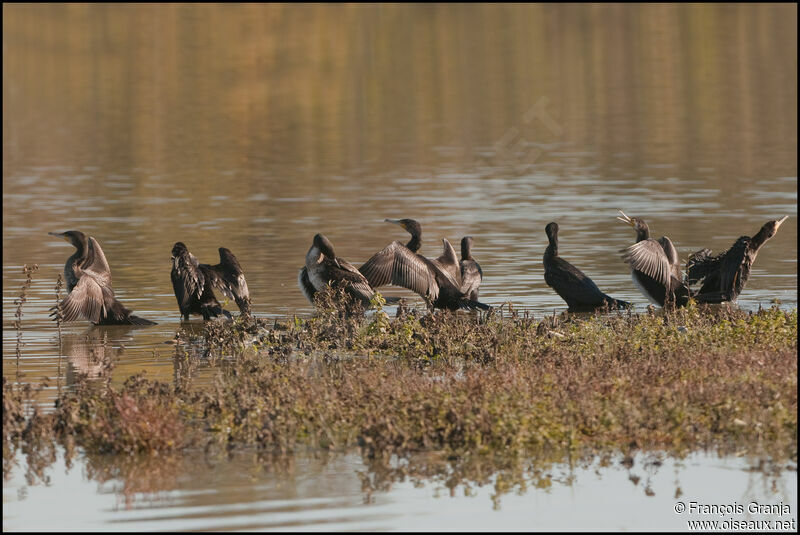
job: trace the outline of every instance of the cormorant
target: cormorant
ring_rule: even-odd
[[[785,215],[782,219],[767,221],[753,237],[740,236],[728,251],[712,256],[710,249],[703,249],[692,254],[687,263],[687,283],[693,284],[699,281],[704,281],[695,298],[698,302],[717,303],[736,300],[743,289],[749,277],[751,268],[755,260],[759,250],[765,242],[775,235],[781,224],[789,217]]]
[[[316,234],[313,239],[312,245],[307,253],[304,267],[300,269],[298,276],[298,283],[301,290],[308,300],[313,304],[316,292],[324,290],[329,284],[343,283],[347,293],[367,307],[375,292],[365,277],[353,266],[343,259],[336,256],[332,243],[323,234]]]
[[[470,235],[462,238],[461,243],[461,259],[460,263],[461,289],[462,293],[471,300],[478,301],[479,288],[482,281],[482,271],[480,266],[474,259],[471,254],[473,239]]]
[[[385,221],[398,224],[413,234],[408,246],[395,241],[374,255],[358,269],[374,288],[389,284],[401,286],[411,290],[423,297],[431,308],[444,308],[452,310],[463,308],[489,310],[490,306],[471,299],[462,290],[461,269],[455,251],[447,239],[443,239],[443,254],[432,261],[416,252],[421,244],[421,228],[416,221],[407,219],[401,220],[389,220]]]
[[[650,238],[649,229],[643,218],[629,217],[620,210],[622,217],[616,217],[635,229],[637,233],[636,243],[621,251],[625,262],[630,265],[632,278],[635,285],[652,303],[663,307],[667,304],[679,306],[685,306],[693,293],[682,280],[679,257],[676,250],[670,239],[665,236],[657,240]]]
[[[605,307],[616,309],[631,306],[628,302],[615,299],[602,292],[591,279],[578,269],[558,255],[558,235],[559,227],[557,223],[551,222],[544,227],[549,241],[543,257],[545,282],[567,303],[569,312],[586,312]]]
[[[202,315],[205,321],[221,315],[231,318],[231,314],[222,307],[215,297],[212,287],[216,287],[228,297],[234,299],[242,314],[247,316],[250,312],[250,303],[249,292],[243,272],[235,256],[226,248],[219,248],[220,263],[216,265],[200,264],[194,255],[190,253],[184,243],[176,242],[172,249],[172,261],[171,280],[182,318],[188,320],[190,314]]]
[[[82,318],[98,325],[155,325],[156,323],[134,315],[116,299],[112,287],[112,279],[109,265],[99,243],[92,237],[88,237],[80,231],[68,231],[61,233],[50,232],[49,234],[63,239],[71,243],[78,250],[66,261],[64,272],[68,294],[60,305],[62,322],[74,321]],[[53,307],[51,317],[58,314],[57,307]]]

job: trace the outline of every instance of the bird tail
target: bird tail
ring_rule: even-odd
[[[731,300],[729,296],[722,292],[707,292],[705,293],[694,295],[694,299],[699,303],[722,303]]]
[[[127,318],[127,324],[134,325],[139,325],[143,326],[150,325],[155,325],[158,323],[133,315],[129,315]]]
[[[107,307],[105,314],[101,314],[99,325],[138,325],[142,326],[149,325],[156,325],[156,323],[146,319],[133,315],[130,310],[125,307],[111,295],[110,302],[107,301]]]
[[[473,310],[480,310],[487,311],[493,308],[491,306],[472,299],[464,298],[459,301],[459,308]]]
[[[223,315],[229,319],[232,319],[232,315],[228,311],[224,309],[217,303],[217,304],[210,305],[206,304],[201,306],[201,313],[204,320],[214,319],[215,318]]]
[[[626,309],[632,307],[631,303],[621,300],[611,298],[611,299],[608,303],[609,309]]]

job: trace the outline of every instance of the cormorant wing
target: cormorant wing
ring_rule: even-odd
[[[707,278],[720,268],[720,262],[723,255],[711,256],[711,250],[706,248],[691,254],[687,262],[686,270],[687,272],[686,283],[693,284]]]
[[[199,300],[203,292],[206,282],[203,274],[199,267],[199,263],[194,255],[187,251],[186,253],[179,256],[176,261],[171,272],[171,278],[175,294],[179,303],[179,307],[181,311],[188,310],[192,298]]]
[[[110,286],[112,281],[110,267],[104,254],[98,242],[93,237],[89,237],[88,241],[89,245],[89,255],[86,262],[82,265],[82,271],[91,271],[98,280],[103,284]]]
[[[242,313],[245,314],[249,313],[250,305],[249,290],[242,270],[234,255],[227,248],[219,248],[220,262],[218,265],[211,266],[204,264],[200,265],[209,281],[223,293],[227,297],[234,300]]]
[[[330,269],[332,274],[331,278],[335,280],[342,280],[347,281],[347,286],[349,290],[360,298],[369,301],[375,293],[366,277],[357,269],[351,264],[341,258],[337,258],[338,266],[334,262],[330,262]]]
[[[302,292],[311,304],[314,304],[314,297],[316,293],[316,289],[311,282],[308,275],[308,271],[305,266],[299,270],[298,275],[298,284]]]
[[[625,262],[629,264],[632,270],[640,271],[652,278],[666,288],[669,287],[672,274],[672,270],[666,253],[661,243],[655,239],[649,238],[648,239],[640,241],[623,250],[624,252],[623,258]]]
[[[742,235],[727,252],[712,256],[709,249],[704,249],[691,255],[687,264],[687,283],[693,283],[702,280],[703,284],[698,293],[698,301],[705,302],[721,302],[733,299],[743,287],[749,275],[749,265],[747,265],[747,255],[750,239]]]
[[[679,280],[682,280],[679,257],[676,249],[670,239],[666,236],[662,236],[658,241],[665,253],[670,266],[670,274]]]
[[[751,239],[746,236],[741,236],[725,254],[721,260],[720,264],[719,281],[719,286],[718,290],[724,295],[729,295],[731,300],[740,293],[749,276],[752,259],[748,259],[748,251]]]
[[[432,261],[446,276],[456,288],[461,288],[461,272],[457,256],[453,247],[447,239],[443,237],[443,253],[439,257]]]
[[[438,289],[428,260],[411,251],[399,242],[393,242],[385,248],[374,255],[362,265],[359,269],[372,287],[376,288],[384,285],[391,284],[409,289],[422,296],[432,297],[432,294],[438,294]]]
[[[551,266],[545,269],[545,282],[554,289],[565,301],[571,307],[577,307],[583,305],[600,306],[605,299],[610,302],[614,301],[601,291],[591,279],[580,270],[562,258],[557,257],[552,260]]]
[[[61,319],[66,322],[86,319],[94,323],[99,323],[104,307],[104,299],[102,283],[96,279],[94,274],[90,272],[84,272],[76,285],[70,293],[61,301]]]
[[[336,268],[337,274],[349,281],[354,282],[361,282],[369,284],[365,276],[357,269],[353,265],[341,258],[337,257],[338,267]]]

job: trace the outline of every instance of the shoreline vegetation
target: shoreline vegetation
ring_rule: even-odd
[[[548,485],[547,467],[564,462],[588,462],[621,454],[624,465],[640,453],[665,453],[679,458],[698,450],[756,458],[769,470],[795,469],[797,461],[797,310],[763,309],[751,313],[727,306],[694,305],[675,310],[533,317],[515,312],[508,304],[486,315],[439,311],[432,315],[400,306],[394,319],[385,314],[380,294],[372,300],[377,310],[367,316],[359,305],[347,304],[341,287],[318,294],[316,316],[269,321],[257,318],[205,322],[202,331],[179,330],[174,340],[175,382],[157,382],[136,374],[116,388],[109,381],[84,379],[58,396],[53,411],[42,411],[31,402],[36,388],[3,379],[3,472],[7,479],[20,452],[26,457],[28,482],[46,478],[44,470],[55,461],[57,445],[63,447],[68,463],[78,449],[91,458],[167,458],[204,453],[254,450],[260,458],[286,458],[296,452],[359,451],[371,471],[361,477],[367,493],[406,477],[441,478],[450,487],[487,482],[492,475],[497,496],[517,487]],[[212,382],[198,386],[191,380],[198,367],[217,369]]]

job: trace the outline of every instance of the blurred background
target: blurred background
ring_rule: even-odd
[[[24,357],[50,371],[58,349],[46,309],[54,303],[55,278],[73,249],[46,232],[78,229],[98,239],[110,263],[117,297],[137,314],[159,322],[159,326],[126,334],[127,357],[150,354],[179,327],[179,316],[169,277],[171,246],[182,240],[201,262],[217,263],[217,247],[231,248],[246,272],[255,313],[262,316],[309,315],[313,310],[297,287],[296,277],[315,232],[327,234],[341,256],[357,266],[393,240],[409,237],[383,218],[415,218],[423,224],[423,255],[439,256],[443,236],[457,246],[462,235],[475,237],[474,255],[485,271],[480,300],[496,306],[507,301],[541,316],[567,307],[544,282],[541,260],[547,242],[543,227],[551,220],[560,223],[561,255],[583,270],[608,294],[646,306],[617,251],[634,242],[634,231],[616,220],[617,209],[646,218],[655,237],[670,236],[683,259],[698,248],[727,249],[739,235],[753,235],[765,221],[787,215],[791,218],[761,252],[739,304],[751,310],[777,301],[792,308],[797,304],[797,9],[793,4],[710,5],[203,5],[3,5],[3,264],[4,375],[16,341],[12,324],[24,263],[40,264],[25,306]],[[67,330],[77,334],[89,326],[75,323]],[[388,289],[387,294],[414,296],[402,289]]]

